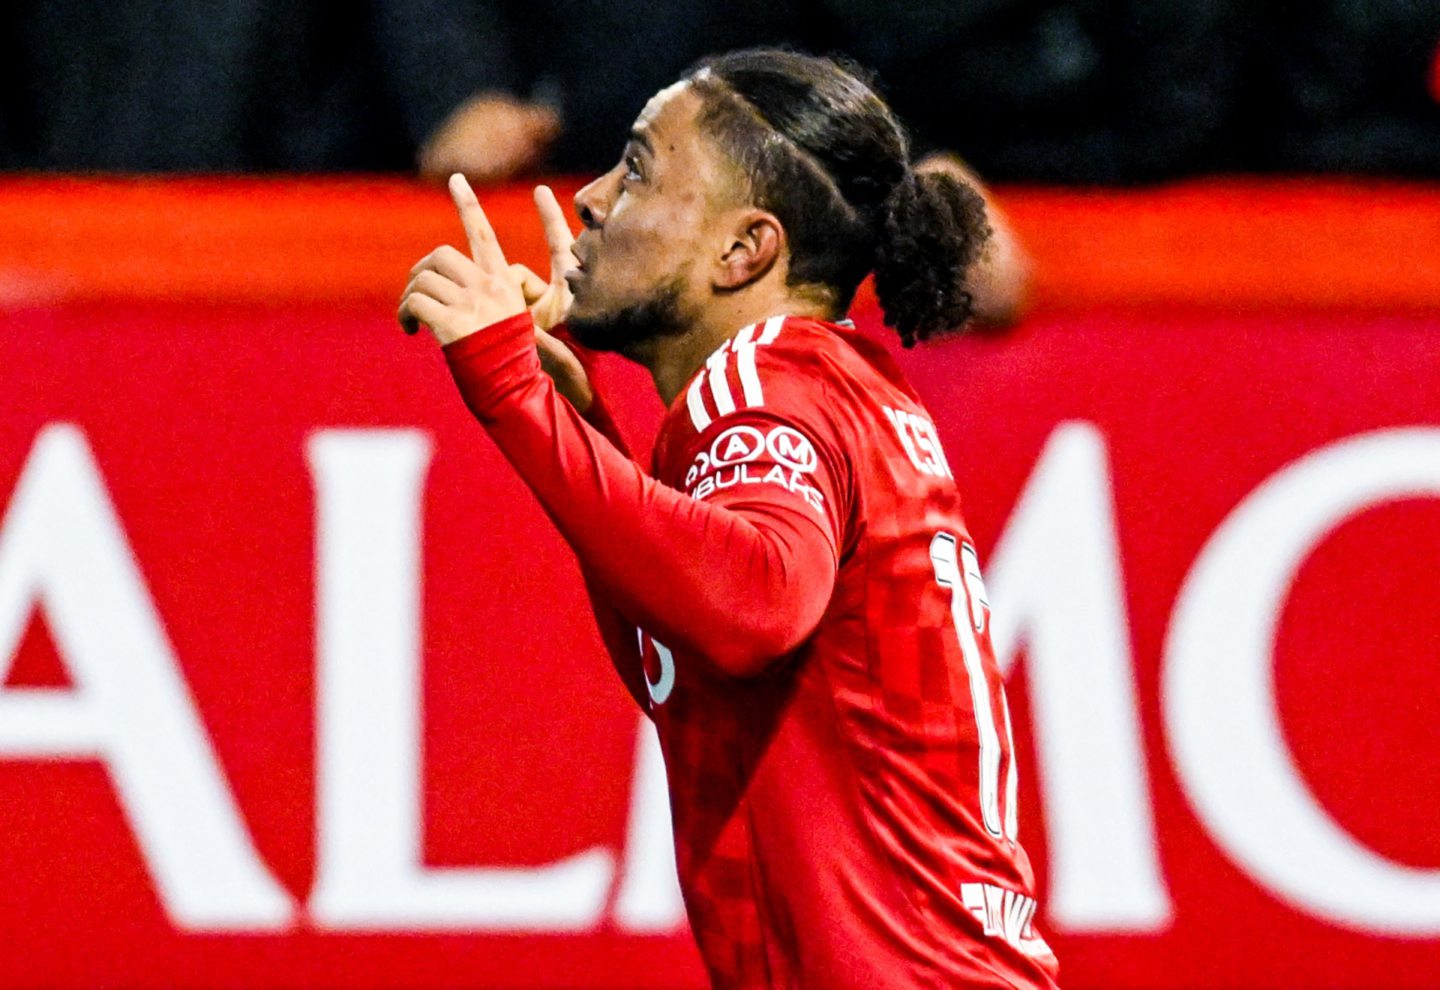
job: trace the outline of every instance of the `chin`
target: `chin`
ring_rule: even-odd
[[[572,292],[571,302],[566,312],[566,324],[575,321],[587,321],[597,318],[596,308],[585,296],[578,292]]]
[[[679,301],[683,284],[678,278],[658,288],[649,297],[631,303],[604,307],[597,306],[594,298],[584,302],[577,294],[567,319],[568,330],[581,345],[593,350],[616,352],[632,357],[645,349],[645,345],[659,338],[682,335],[693,323],[683,311]]]
[[[603,322],[610,318],[610,314],[625,308],[607,301],[601,293],[597,293],[588,280],[583,280],[572,286],[572,300],[567,312],[567,324],[576,321],[584,323],[595,322]]]

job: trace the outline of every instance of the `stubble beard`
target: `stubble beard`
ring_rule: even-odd
[[[643,363],[657,340],[684,335],[695,323],[692,316],[684,311],[680,301],[684,282],[682,276],[676,276],[656,289],[648,299],[608,312],[585,317],[570,316],[566,326],[578,343],[591,350],[618,353],[631,360]]]

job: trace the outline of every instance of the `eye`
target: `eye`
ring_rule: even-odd
[[[644,177],[638,157],[632,154],[625,157],[623,163],[625,167],[625,171],[623,177],[624,181],[643,181]]]

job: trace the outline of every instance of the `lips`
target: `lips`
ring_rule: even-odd
[[[577,266],[566,272],[564,276],[573,293],[575,287],[586,277],[585,259],[579,251],[578,242],[570,247],[571,253]]]

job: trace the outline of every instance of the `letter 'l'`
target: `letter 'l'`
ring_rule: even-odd
[[[430,455],[429,437],[415,430],[327,430],[311,436],[307,453],[317,492],[317,573],[318,876],[310,904],[311,918],[329,928],[359,930],[581,930],[599,922],[609,896],[614,872],[613,853],[596,847],[543,867],[427,868],[422,863],[420,736],[420,532],[422,483]]]

